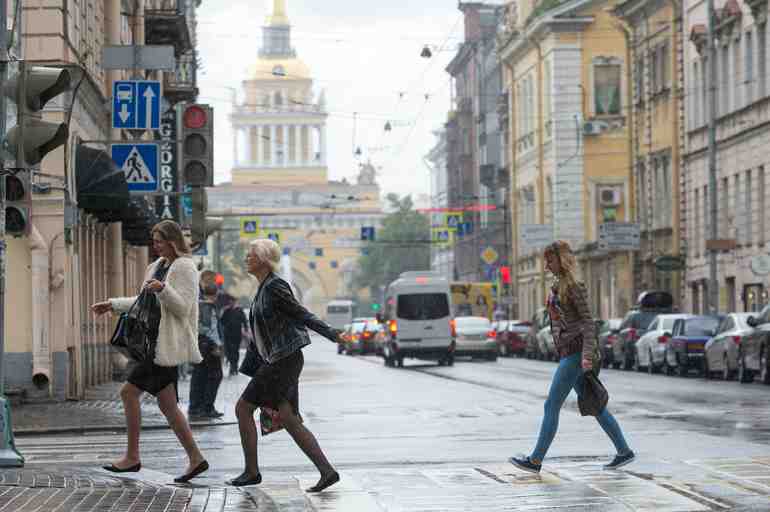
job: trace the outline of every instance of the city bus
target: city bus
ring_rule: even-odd
[[[326,314],[326,322],[333,327],[338,329],[342,329],[347,325],[352,323],[353,317],[354,303],[350,300],[334,300],[327,303]]]

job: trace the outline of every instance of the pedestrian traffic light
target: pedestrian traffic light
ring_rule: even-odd
[[[182,117],[182,158],[181,167],[183,175],[184,184],[193,187],[213,186],[214,182],[213,133],[213,108],[207,105],[195,104],[186,107]]]
[[[376,303],[372,303],[371,308],[372,310],[376,312],[380,310],[380,304]]]
[[[6,232],[11,235],[17,237],[29,234],[30,228],[31,189],[28,171],[22,170],[13,175],[7,175],[4,177],[5,181],[5,214]]]
[[[500,274],[501,280],[503,284],[510,284],[511,282],[511,275],[510,270],[511,270],[509,266],[501,266],[500,269]]]
[[[40,111],[49,101],[67,91],[75,85],[79,72],[72,68],[61,68],[34,66],[28,66],[22,61],[19,65],[19,73],[10,78],[4,87],[4,94],[17,103],[17,124],[7,132],[4,144],[7,150],[15,157],[17,169],[39,164],[48,153],[65,143],[68,137],[67,124],[43,121]]]

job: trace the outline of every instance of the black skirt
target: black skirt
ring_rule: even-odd
[[[298,389],[299,379],[304,363],[304,358],[301,350],[297,350],[293,354],[274,363],[260,366],[242,394],[241,399],[258,407],[265,406],[277,410],[283,401],[288,401],[291,405],[295,415],[299,415],[299,400]]]
[[[178,389],[178,366],[169,367],[157,366],[151,359],[141,363],[136,363],[131,369],[127,378],[127,381],[143,391],[156,396],[170,384],[173,384],[177,402],[179,402]]]

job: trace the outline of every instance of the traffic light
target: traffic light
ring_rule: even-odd
[[[213,186],[214,182],[213,133],[213,108],[207,105],[195,104],[186,107],[182,117],[182,163],[181,167],[183,176],[184,184],[193,187]]]
[[[34,66],[28,66],[22,61],[19,65],[20,72],[9,79],[4,88],[4,94],[16,102],[18,112],[16,125],[9,130],[4,141],[5,147],[16,159],[16,167],[23,168],[39,164],[46,154],[64,144],[68,137],[67,124],[43,121],[40,110],[52,99],[75,86],[79,73],[72,68],[61,68]]]
[[[379,303],[372,303],[371,306],[372,311],[377,312],[380,310],[380,306],[381,307]]]
[[[208,203],[206,190],[202,187],[194,187],[191,192],[192,211],[191,234],[193,245],[198,246],[205,243],[209,235],[221,229],[225,219],[214,217],[206,217]]]
[[[24,236],[29,233],[30,225],[31,186],[29,178],[29,172],[23,170],[13,175],[7,175],[4,177],[5,181],[5,214],[6,232],[13,236]]]
[[[510,284],[511,282],[511,270],[509,266],[501,266],[500,269],[500,274],[501,280],[503,284]]]

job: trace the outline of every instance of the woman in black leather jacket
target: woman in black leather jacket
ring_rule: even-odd
[[[244,473],[226,483],[236,486],[253,485],[261,483],[261,475],[258,468],[257,445],[257,431],[253,412],[262,406],[279,411],[284,426],[295,442],[315,465],[321,474],[320,481],[307,492],[319,492],[339,481],[339,475],[326,458],[313,434],[303,425],[299,412],[298,382],[304,361],[301,349],[310,344],[308,328],[335,342],[341,341],[341,332],[329,326],[303,307],[295,298],[288,283],[275,274],[281,259],[280,246],[271,240],[261,239],[252,242],[246,261],[249,273],[256,277],[260,285],[251,305],[249,321],[258,354],[264,362],[259,368],[236,404],[236,410],[245,460]]]

